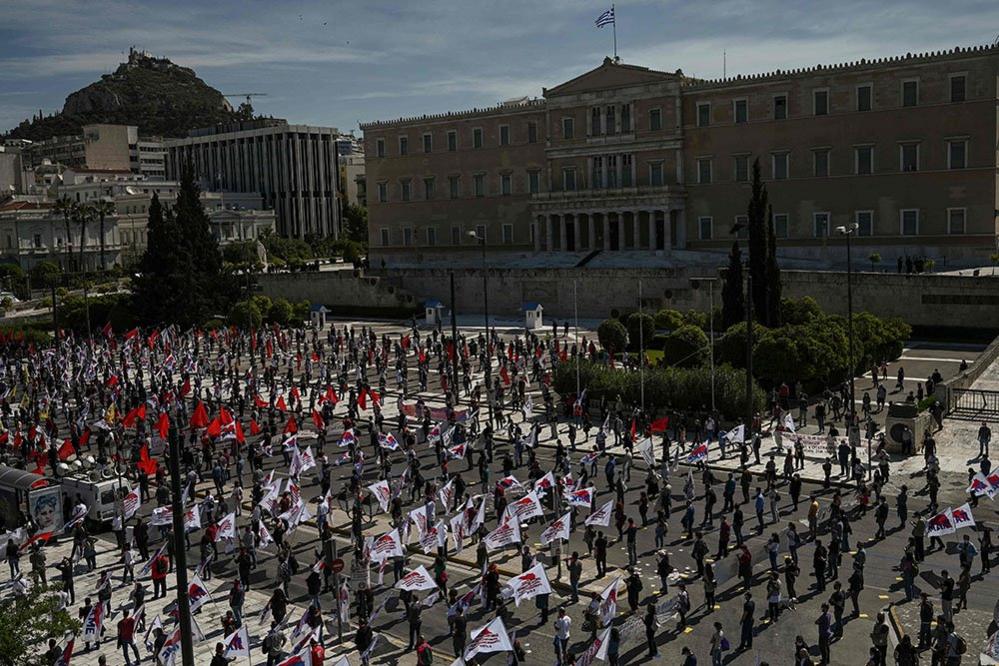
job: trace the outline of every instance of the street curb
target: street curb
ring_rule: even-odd
[[[889,621],[889,625],[894,636],[896,645],[900,644],[902,639],[907,635],[897,615],[896,605],[894,603],[890,603],[886,610]]]

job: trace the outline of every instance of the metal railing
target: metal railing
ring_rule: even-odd
[[[950,417],[972,419],[991,417],[999,417],[999,391],[979,389],[962,389],[956,388],[951,390]]]

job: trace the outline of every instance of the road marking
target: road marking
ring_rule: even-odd
[[[906,356],[904,355],[894,362],[897,364],[901,361],[916,361],[929,362],[952,363],[960,364],[964,359],[956,358],[930,357]]]
[[[878,595],[880,600],[887,600],[890,598],[889,595]]]

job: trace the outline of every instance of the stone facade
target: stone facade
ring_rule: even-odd
[[[727,250],[749,199],[753,164],[757,158],[770,193],[781,253],[829,261],[829,246],[841,245],[834,228],[856,222],[859,257],[878,250],[888,262],[904,253],[985,264],[996,246],[996,168],[998,47],[977,47],[712,81],[605,60],[599,67],[544,92],[541,99],[507,103],[495,107],[364,124],[371,256],[388,264],[411,265],[430,258],[475,259],[482,235],[491,253],[620,251]]]

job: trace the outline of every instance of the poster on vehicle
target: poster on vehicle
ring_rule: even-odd
[[[29,493],[28,500],[28,509],[29,515],[36,526],[38,532],[56,531],[62,528],[64,523],[61,505],[61,489],[57,486],[52,486],[47,488],[34,490]]]

